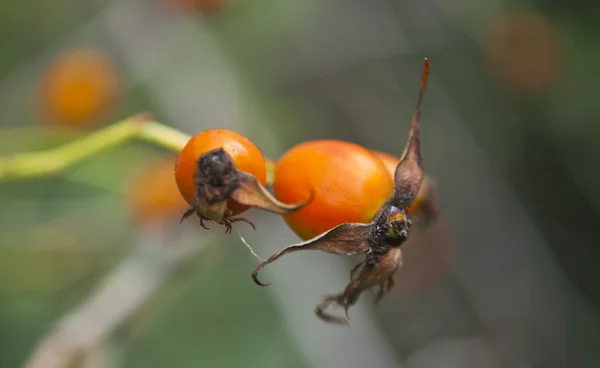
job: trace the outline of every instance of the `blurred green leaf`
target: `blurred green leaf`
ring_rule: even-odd
[[[19,200],[34,201],[51,201],[67,199],[78,199],[106,195],[110,193],[106,188],[96,185],[88,183],[70,181],[63,177],[52,177],[41,179],[37,178],[18,181],[0,183],[0,196],[4,197],[8,197]]]

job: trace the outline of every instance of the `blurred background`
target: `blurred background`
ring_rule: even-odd
[[[393,367],[600,367],[600,282],[598,227],[600,220],[600,134],[600,106],[593,96],[600,72],[598,4],[592,1],[296,0],[56,0],[52,2],[3,0],[0,12],[0,155],[53,148],[134,114],[148,110],[159,121],[191,134],[213,127],[233,129],[249,137],[267,156],[275,159],[296,143],[316,138],[337,138],[400,156],[416,100],[423,57],[430,59],[432,73],[423,106],[422,141],[426,171],[437,182],[442,217],[426,231],[417,232],[405,246],[404,267],[399,271],[395,290],[375,309],[368,292],[350,312],[351,328],[324,325],[312,312],[322,295],[343,290],[354,261],[326,254],[298,254],[271,266],[265,273],[273,286],[256,288],[249,275],[257,263],[236,235],[226,237],[219,227],[208,233],[193,223],[177,224],[183,203],[150,200],[158,193],[175,193],[171,175],[172,153],[137,141],[111,148],[51,177],[0,182],[0,367],[7,367]],[[298,240],[277,216],[251,211],[259,231],[240,226],[241,233],[261,257]],[[156,216],[143,215],[157,208]]]

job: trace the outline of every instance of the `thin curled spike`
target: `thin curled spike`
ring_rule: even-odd
[[[302,250],[319,250],[335,254],[349,256],[364,253],[369,250],[368,236],[374,224],[352,223],[344,223],[312,239],[286,247],[276,252],[265,261],[258,265],[252,273],[252,277],[255,283],[261,286],[267,286],[270,284],[264,284],[258,280],[258,272],[263,268],[286,254]]]
[[[333,302],[339,305],[344,303],[338,300],[339,298],[343,298],[343,295],[332,295],[325,298],[321,304],[317,305],[314,311],[317,317],[326,322],[332,324],[345,326],[349,326],[349,319],[346,313],[346,318],[337,316],[326,312],[326,311]]]
[[[421,104],[423,95],[427,88],[427,81],[430,71],[428,59],[425,57],[420,88],[418,95],[416,107],[412,119],[409,134],[405,148],[395,172],[394,181],[395,187],[393,204],[403,207],[407,207],[411,205],[417,197],[424,174],[420,142],[420,127],[419,127],[421,112]]]
[[[402,254],[400,248],[393,248],[389,252],[382,256],[380,263],[373,267],[365,267],[361,268],[359,275],[351,280],[342,293],[330,295],[324,298],[321,304],[316,307],[315,314],[327,323],[342,325],[347,325],[349,320],[349,308],[356,303],[363,292],[378,285],[381,289],[374,302],[377,303],[391,290],[394,282],[394,275],[402,263]],[[327,312],[327,309],[332,305],[344,308],[344,318]]]
[[[295,204],[287,204],[279,201],[261,185],[255,177],[249,174],[242,172],[238,173],[239,186],[232,194],[232,198],[238,202],[245,205],[252,206],[281,215],[289,214],[298,210],[311,201],[314,196],[314,190],[311,190],[309,198],[305,201]]]

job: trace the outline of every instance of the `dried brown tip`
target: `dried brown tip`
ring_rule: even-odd
[[[298,210],[310,202],[314,196],[314,190],[311,190],[309,198],[305,201],[295,204],[288,204],[278,201],[266,188],[262,186],[254,176],[243,172],[239,172],[239,186],[232,194],[232,198],[242,204],[259,208],[281,215],[289,214]]]
[[[332,295],[325,298],[322,303],[318,305],[315,309],[315,315],[322,320],[327,323],[345,326],[349,326],[349,320],[347,310],[345,307],[346,313],[346,318],[334,315],[326,312],[326,310],[331,304],[335,302],[339,305],[341,303],[337,300],[343,297],[342,295]]]
[[[390,275],[386,281],[385,281],[380,285],[379,286],[379,290],[374,300],[374,305],[378,305],[381,300],[385,295],[391,291],[395,282],[394,279],[394,274]]]
[[[362,261],[360,262],[354,266],[350,272],[350,278],[351,280],[355,278],[354,277],[356,273],[361,267],[365,265],[366,261]]]
[[[363,292],[374,287],[379,287],[379,291],[375,298],[374,303],[378,304],[385,295],[393,289],[394,281],[394,276],[397,270],[402,265],[402,254],[399,248],[392,248],[386,253],[382,255],[380,261],[376,266],[368,266],[368,259],[356,265],[351,272],[351,280],[342,293],[338,294],[330,295],[324,298],[322,303],[316,307],[315,313],[319,318],[328,323],[343,325],[349,325],[349,308],[356,303]],[[344,309],[345,318],[328,313],[325,311],[333,304]],[[360,274],[355,278],[353,277],[360,268]]]
[[[258,265],[252,273],[252,277],[255,283],[260,286],[267,286],[271,284],[264,284],[258,280],[258,272],[263,268],[286,254],[302,250],[319,250],[330,253],[341,255],[354,255],[367,252],[370,248],[368,242],[368,236],[374,224],[350,223],[344,223],[312,239],[286,247],[276,252],[265,261]]]
[[[353,279],[346,287],[343,293],[326,296],[322,303],[318,305],[315,311],[316,315],[327,323],[348,325],[350,320],[349,313],[350,306],[355,304],[362,293],[367,288],[364,284],[366,280],[362,280],[359,275],[359,279]],[[332,314],[326,313],[326,310],[333,302],[335,305],[344,309],[344,317],[336,316]]]
[[[428,60],[425,57],[420,88],[418,95],[416,107],[411,123],[409,134],[405,148],[400,161],[396,168],[394,180],[395,184],[394,203],[403,207],[407,207],[411,205],[417,197],[424,174],[421,150],[420,145],[420,127],[419,127],[421,111],[421,104],[423,95],[427,88],[427,81],[430,71]]]

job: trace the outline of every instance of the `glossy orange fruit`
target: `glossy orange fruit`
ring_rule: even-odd
[[[313,200],[303,208],[292,214],[284,216],[285,221],[292,230],[303,239],[308,239],[318,235],[340,224],[350,222],[369,222],[380,206],[393,194],[393,182],[384,164],[373,152],[357,144],[335,140],[316,140],[300,144],[287,151],[277,162],[273,187],[277,199],[287,203],[296,203],[304,200],[310,195],[311,187],[314,192]]]
[[[80,48],[64,52],[54,59],[45,72],[42,84],[41,103],[44,114],[49,122],[65,125],[78,126],[85,126],[99,121],[99,117],[104,113],[114,104],[118,91],[119,80],[116,69],[112,63],[101,51],[91,48]]]
[[[390,154],[384,152],[373,150],[373,151],[378,158],[383,162],[387,169],[392,180],[394,179],[395,173],[396,168],[400,160],[400,158]],[[421,202],[423,198],[422,194],[423,190],[424,190],[422,185],[421,188],[414,203],[407,209],[408,214],[413,214],[420,208]]]
[[[175,162],[175,156],[155,161],[142,168],[132,178],[127,185],[126,197],[128,201],[130,211],[134,221],[139,224],[146,224],[150,222],[154,222],[158,224],[167,220],[175,218],[179,219],[182,212],[186,210],[187,205],[180,195],[176,182],[172,174],[173,166]]]
[[[226,153],[230,155],[237,169],[252,175],[264,186],[266,182],[266,166],[264,157],[258,148],[248,139],[238,133],[229,130],[221,129],[212,129],[201,132],[190,139],[178,156],[175,166],[175,176],[178,187],[181,194],[191,207],[194,205],[194,199],[196,191],[194,180],[194,173],[196,169],[198,157],[214,149],[222,147]],[[238,214],[246,210],[248,207],[240,204],[231,199],[228,204],[228,208],[233,212],[232,215]]]

